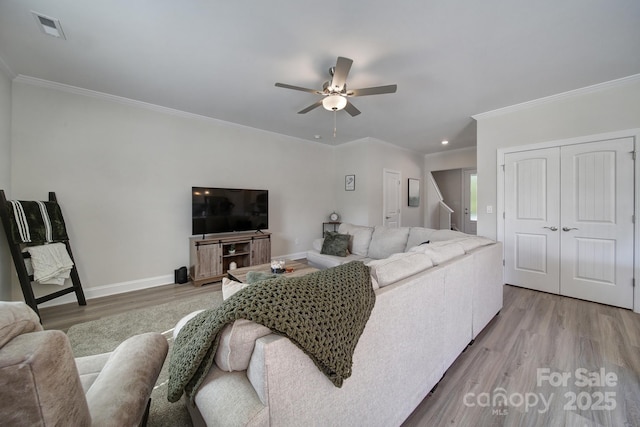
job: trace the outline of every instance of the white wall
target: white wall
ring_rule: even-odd
[[[0,189],[4,190],[7,197],[10,197],[11,183],[11,107],[11,79],[0,66]],[[0,240],[0,300],[12,300],[11,276],[12,266],[10,253],[4,232],[2,230]]]
[[[477,154],[478,186],[478,234],[496,239],[497,215],[496,209],[497,197],[497,149],[571,138],[640,127],[640,74],[628,78],[540,100],[526,104],[475,116],[478,122]],[[489,214],[485,211],[487,206],[493,206],[493,213]]]
[[[408,207],[408,178],[420,179],[421,188],[424,188],[422,155],[373,138],[366,138],[342,145],[335,148],[335,157],[336,169],[334,183],[336,212],[340,213],[342,221],[366,225],[381,225],[383,218],[383,169],[398,170],[401,174],[401,226],[423,226],[424,201],[422,199],[419,207]],[[344,179],[347,174],[356,174],[355,191],[345,191]]]
[[[438,212],[439,200],[435,190],[430,182],[429,173],[435,171],[456,169],[475,168],[477,163],[475,146],[470,148],[456,149],[432,154],[424,156],[425,184],[425,208],[424,213],[425,217],[424,221],[425,227],[434,228],[439,228],[439,210]]]
[[[12,157],[11,183],[13,196],[25,199],[44,199],[49,191],[56,191],[64,213],[79,271],[87,297],[172,282],[174,268],[188,264],[188,239],[191,234],[191,186],[212,186],[268,189],[270,193],[270,230],[272,234],[272,257],[303,253],[318,236],[320,225],[333,206],[333,195],[330,180],[334,179],[333,148],[326,146],[214,120],[161,111],[122,100],[74,93],[66,90],[17,81],[13,82]],[[9,151],[6,142],[0,145],[0,150]]]

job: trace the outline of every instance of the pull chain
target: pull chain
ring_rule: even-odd
[[[336,138],[337,130],[337,110],[334,110],[334,128],[333,137]]]

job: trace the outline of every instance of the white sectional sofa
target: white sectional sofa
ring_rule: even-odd
[[[460,233],[422,228],[396,229],[373,228],[342,224],[339,231],[350,235],[350,255],[346,257],[323,256],[318,249],[308,252],[309,262],[325,268],[356,259],[368,262],[376,295],[375,305],[354,352],[352,374],[340,388],[335,387],[304,353],[287,338],[264,331],[258,334],[247,332],[251,325],[235,323],[221,340],[237,339],[237,344],[221,345],[218,349],[227,358],[245,359],[247,364],[232,369],[228,363],[216,363],[195,395],[195,407],[187,403],[195,425],[290,426],[398,426],[404,421],[437,383],[457,357],[502,308],[502,244]],[[253,339],[255,344],[247,345]]]
[[[313,242],[313,248],[307,252],[307,261],[312,265],[318,268],[327,268],[332,267],[355,260],[360,260],[366,263],[374,260],[387,258],[393,254],[405,252],[426,242],[438,242],[464,238],[473,237],[461,232],[450,230],[439,230],[421,227],[412,227],[390,228],[379,226],[373,227],[342,223],[339,227],[337,232],[341,234],[347,234],[351,236],[349,244],[349,255],[344,257],[322,254],[323,239],[318,239]]]

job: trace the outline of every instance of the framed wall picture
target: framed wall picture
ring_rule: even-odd
[[[355,175],[346,175],[345,178],[345,191],[354,191],[355,189]]]
[[[408,206],[413,207],[419,207],[420,203],[420,183],[419,179],[413,179],[409,178],[408,181]]]

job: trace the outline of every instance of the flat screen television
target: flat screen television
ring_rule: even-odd
[[[239,189],[223,188],[192,187],[192,235],[199,235],[234,232],[263,230],[268,228],[268,190]]]

